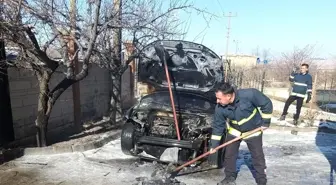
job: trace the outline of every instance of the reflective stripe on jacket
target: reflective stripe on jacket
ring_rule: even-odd
[[[289,81],[292,82],[293,82],[293,86],[292,90],[291,95],[294,96],[305,98],[306,94],[312,92],[312,78],[310,74],[308,73],[304,74],[298,73],[292,73],[289,78]]]
[[[228,131],[234,132],[234,129],[242,134],[249,131],[261,126],[269,127],[273,110],[273,105],[270,99],[258,90],[251,88],[248,89],[241,89],[235,92],[235,99],[233,103],[225,106],[219,105],[216,106],[212,128],[212,134],[211,139],[212,147],[216,147],[219,143],[224,132],[224,130],[229,129]],[[226,120],[229,119],[230,121],[228,124],[229,128],[226,127]]]

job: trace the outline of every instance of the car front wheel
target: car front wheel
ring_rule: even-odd
[[[123,127],[122,129],[121,138],[121,146],[122,152],[128,155],[136,155],[136,153],[134,153],[135,143],[135,139],[136,127],[133,123],[129,122],[126,122]]]

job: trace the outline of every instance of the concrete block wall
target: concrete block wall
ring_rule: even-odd
[[[123,73],[122,77],[121,92],[121,102],[122,108],[124,108],[126,109],[130,107],[134,104],[135,101],[131,95],[132,95],[132,91],[134,91],[134,87],[131,87],[131,80],[135,81],[134,80],[134,76],[131,76],[131,69],[130,67]]]
[[[316,96],[318,102],[322,102],[326,103],[331,102],[336,102],[336,90],[322,90],[318,89],[316,93],[317,93],[317,98]],[[266,95],[279,98],[286,99],[288,98],[291,91],[290,92],[288,88],[276,88],[266,87],[264,90],[264,94],[266,94]]]
[[[35,121],[37,114],[38,95],[39,91],[38,82],[36,78],[31,71],[22,69],[19,70],[12,68],[8,70],[13,121],[14,132],[16,140],[19,140],[35,136]],[[85,79],[80,82],[82,121],[84,121],[101,117],[105,114],[108,108],[110,79],[107,70],[94,65],[90,69],[89,74]],[[49,122],[48,129],[49,132],[59,132],[72,126],[73,126],[73,101],[72,88],[70,87],[64,92],[54,105]],[[64,78],[64,74],[58,70],[53,76],[49,84],[51,89]]]
[[[89,76],[80,82],[80,96],[81,102],[82,120],[85,121],[97,118],[101,118],[103,116],[107,113],[109,104],[110,98],[109,92],[111,84],[111,79],[108,70],[97,67],[93,67],[89,72]]]
[[[281,98],[286,99],[289,97],[289,93],[290,93],[288,88],[273,88],[265,87],[264,90],[264,94],[269,96]]]

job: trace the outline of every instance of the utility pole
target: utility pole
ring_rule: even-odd
[[[76,0],[70,0],[70,36],[68,40],[69,56],[74,59],[73,60],[74,73],[76,76],[79,72],[79,69],[78,58],[75,54],[78,48],[78,47],[75,41],[76,37],[76,13],[77,15],[76,6]],[[80,95],[80,82],[77,82],[72,85],[73,99],[74,120],[74,122],[76,129],[80,129],[81,127],[81,116]]]
[[[254,55],[257,55],[255,56],[259,58],[259,45],[258,45],[255,50],[254,53]]]
[[[231,11],[230,13],[229,11],[229,15],[224,15],[224,17],[228,17],[228,23],[227,32],[227,36],[226,51],[224,64],[225,70],[225,82],[228,82],[228,66],[229,68],[228,60],[228,56],[229,40],[230,36],[231,22],[231,17],[235,17],[238,15],[232,15]]]

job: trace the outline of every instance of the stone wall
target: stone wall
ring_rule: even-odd
[[[133,86],[134,80],[134,74],[131,73],[131,69],[130,67],[123,73],[122,77],[121,92],[121,105],[123,109],[127,109],[131,107],[135,102],[136,101],[134,98],[134,84]]]
[[[38,87],[38,83],[36,78],[31,71],[11,68],[8,71],[13,121],[13,125],[15,134],[15,140],[34,138],[35,132],[35,120],[37,115]],[[80,81],[80,95],[81,103],[82,121],[90,120],[102,117],[107,112],[109,99],[109,90],[111,82],[108,71],[97,66],[91,66],[88,76],[84,80]],[[59,133],[72,126],[73,126],[73,101],[72,88],[70,87],[65,91],[57,101],[52,111],[48,127],[48,131],[51,133]],[[57,71],[53,76],[50,82],[50,88],[53,88],[57,83],[61,81],[64,75],[61,71]]]

